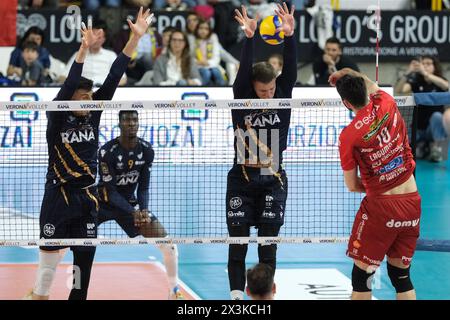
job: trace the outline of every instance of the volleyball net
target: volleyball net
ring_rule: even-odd
[[[250,243],[254,242],[297,243],[311,243],[344,242],[348,240],[354,217],[359,207],[363,195],[349,192],[345,186],[339,158],[338,145],[339,135],[352,119],[353,115],[343,105],[340,99],[276,99],[272,100],[230,100],[130,101],[0,102],[1,151],[0,156],[0,246],[141,244],[170,242],[175,243]],[[65,112],[75,110],[102,110],[99,139],[99,147],[120,135],[118,114],[120,110],[138,110],[140,127],[137,135],[151,144],[155,153],[151,174],[149,193],[149,209],[163,225],[169,236],[165,238],[129,238],[115,221],[105,222],[98,227],[98,239],[39,239],[39,215],[43,198],[48,161],[46,134],[47,124],[46,111]],[[273,124],[280,120],[272,109],[292,109],[286,149],[283,154],[283,163],[289,182],[284,224],[278,238],[257,238],[254,232],[247,238],[228,238],[226,219],[226,202],[227,175],[233,164],[234,154],[233,146],[235,135],[231,118],[231,109],[257,109],[261,111],[258,126],[263,129],[266,124]],[[410,140],[414,144],[414,117],[416,108],[412,97],[397,97],[397,104],[409,128]],[[125,183],[134,179],[132,172],[122,178]],[[75,142],[83,137],[67,136]]]

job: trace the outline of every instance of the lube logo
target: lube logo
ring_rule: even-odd
[[[70,144],[75,143],[88,142],[92,140],[95,140],[95,136],[93,130],[87,129],[80,131],[69,131],[61,133],[62,143],[66,143]]]
[[[415,227],[419,224],[419,220],[421,219],[410,220],[402,221],[396,221],[393,219],[392,219],[386,223],[386,225],[388,228],[392,228],[411,227]]]

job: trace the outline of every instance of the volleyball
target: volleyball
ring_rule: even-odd
[[[277,30],[281,25],[282,21],[281,18],[275,15],[265,17],[262,21],[259,28],[260,35],[265,42],[271,45],[276,45],[281,44],[284,40],[284,32],[277,32]]]

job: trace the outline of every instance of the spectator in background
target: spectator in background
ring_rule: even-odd
[[[183,2],[180,0],[167,0],[166,2],[166,6],[161,10],[170,11],[184,11],[189,10],[189,5],[184,2]]]
[[[191,12],[187,15],[186,20],[186,33],[190,44],[194,42],[196,37],[195,34],[196,29],[200,19],[197,13],[195,12]]]
[[[91,10],[98,10],[101,6],[105,6],[109,7],[118,8],[123,6],[126,5],[130,7],[141,7],[147,8],[151,7],[152,3],[152,0],[83,0],[83,4],[86,9]]]
[[[185,33],[177,30],[171,33],[167,53],[160,55],[157,59],[154,66],[154,72],[153,81],[155,85],[167,86],[174,85],[185,86],[187,85],[192,86],[201,85],[200,75],[193,59],[191,56],[187,37]]]
[[[164,29],[162,36],[161,47],[157,49],[157,58],[161,55],[166,55],[167,53],[169,43],[172,32],[177,31],[176,27],[169,26]],[[139,81],[135,83],[135,85],[142,86],[146,86],[153,85],[153,70],[148,70],[148,71],[144,73],[144,74]]]
[[[192,44],[190,44],[192,50],[192,54],[195,58],[196,65],[199,69],[200,74],[202,78],[202,85],[209,85],[214,84],[219,86],[223,86],[226,84],[225,77],[225,72],[220,65],[220,51],[221,47],[216,34],[212,30],[209,22],[202,20],[198,23],[195,33],[196,38]]]
[[[169,26],[164,29],[162,37],[162,45],[159,51],[158,56],[162,54],[166,54],[168,49],[167,49],[169,45],[171,35],[174,31],[178,31],[177,30],[175,27]]]
[[[450,131],[449,114],[450,110],[446,111],[444,116],[444,106],[426,106],[419,107],[418,112],[418,123],[416,157],[420,159],[427,158],[432,161],[437,162],[443,161],[446,156],[443,152],[447,150],[447,138]],[[437,57],[429,56],[424,56],[413,59],[410,63],[409,67],[405,74],[399,79],[395,87],[397,93],[404,94],[426,92],[445,92],[449,90],[449,81],[443,76],[442,67]]]
[[[22,60],[20,70],[20,79],[21,85],[26,86],[33,86],[40,85],[42,77],[43,67],[39,61],[38,45],[32,41],[25,41],[22,47]]]
[[[342,45],[338,39],[333,37],[328,39],[325,44],[324,54],[315,61],[313,65],[313,71],[316,85],[329,85],[328,80],[330,75],[335,72],[342,69],[346,68],[350,68],[354,70],[359,72],[358,66],[352,61],[343,55],[342,49]]]
[[[276,286],[274,282],[274,270],[270,265],[262,263],[258,263],[253,267],[247,270],[246,277],[247,281],[246,292],[249,297],[253,300],[273,300],[276,293]]]
[[[50,55],[48,50],[43,46],[45,38],[43,30],[36,26],[33,26],[28,29],[20,41],[17,47],[11,52],[9,64],[7,71],[7,77],[13,77],[15,73],[16,75],[21,71],[18,71],[24,63],[22,53],[22,47],[25,42],[33,41],[37,44],[38,55],[38,59],[43,69],[42,73],[45,78],[48,75],[50,66]]]
[[[283,57],[281,54],[275,53],[271,55],[270,56],[268,60],[268,61],[272,66],[276,72],[278,77],[281,74],[283,66]]]
[[[228,74],[228,82],[229,84],[233,83],[237,73],[239,62],[236,58],[223,48],[222,44],[218,40],[220,59],[225,65],[227,76]],[[191,48],[193,48],[196,40],[195,32],[200,19],[196,12],[192,12],[187,15],[186,21],[186,32],[188,37],[189,43]],[[214,35],[218,38],[217,34]]]
[[[117,56],[115,52],[104,48],[103,46],[106,40],[106,23],[101,20],[96,20],[93,25],[93,32],[97,40],[89,47],[89,51],[85,60],[82,76],[92,80],[95,86],[100,86],[106,78],[109,72],[111,66]],[[68,74],[71,66],[76,56],[76,52],[69,60],[67,64],[67,70],[66,74]],[[120,85],[125,85],[127,81],[126,75],[124,74],[119,84]],[[60,78],[60,82],[64,82],[65,78]]]
[[[278,9],[277,8],[277,4],[273,2],[269,2],[266,0],[247,0],[248,5],[247,6],[248,14],[253,17],[256,18],[262,19],[268,16],[273,15],[274,10]]]
[[[154,10],[160,10],[164,8],[167,5],[168,1],[166,0],[154,0],[153,2],[153,6]],[[182,2],[186,4],[187,4],[188,7],[193,7],[197,5],[201,1],[193,0],[183,0]]]
[[[19,0],[18,3],[18,9],[36,9],[44,7],[49,8],[58,8],[59,4],[59,0]]]

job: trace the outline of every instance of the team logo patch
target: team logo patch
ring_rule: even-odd
[[[389,113],[386,113],[384,117],[380,120],[378,122],[378,119],[373,122],[370,126],[370,130],[363,138],[364,141],[366,142],[372,139],[382,126],[389,118]]]
[[[368,220],[368,216],[365,214],[363,214],[362,217],[363,220]]]
[[[45,224],[43,228],[43,232],[46,236],[50,237],[54,235],[55,231],[55,226],[51,224]]]
[[[233,197],[230,201],[229,203],[231,208],[234,209],[235,209],[239,208],[242,204],[242,199],[239,197]]]

